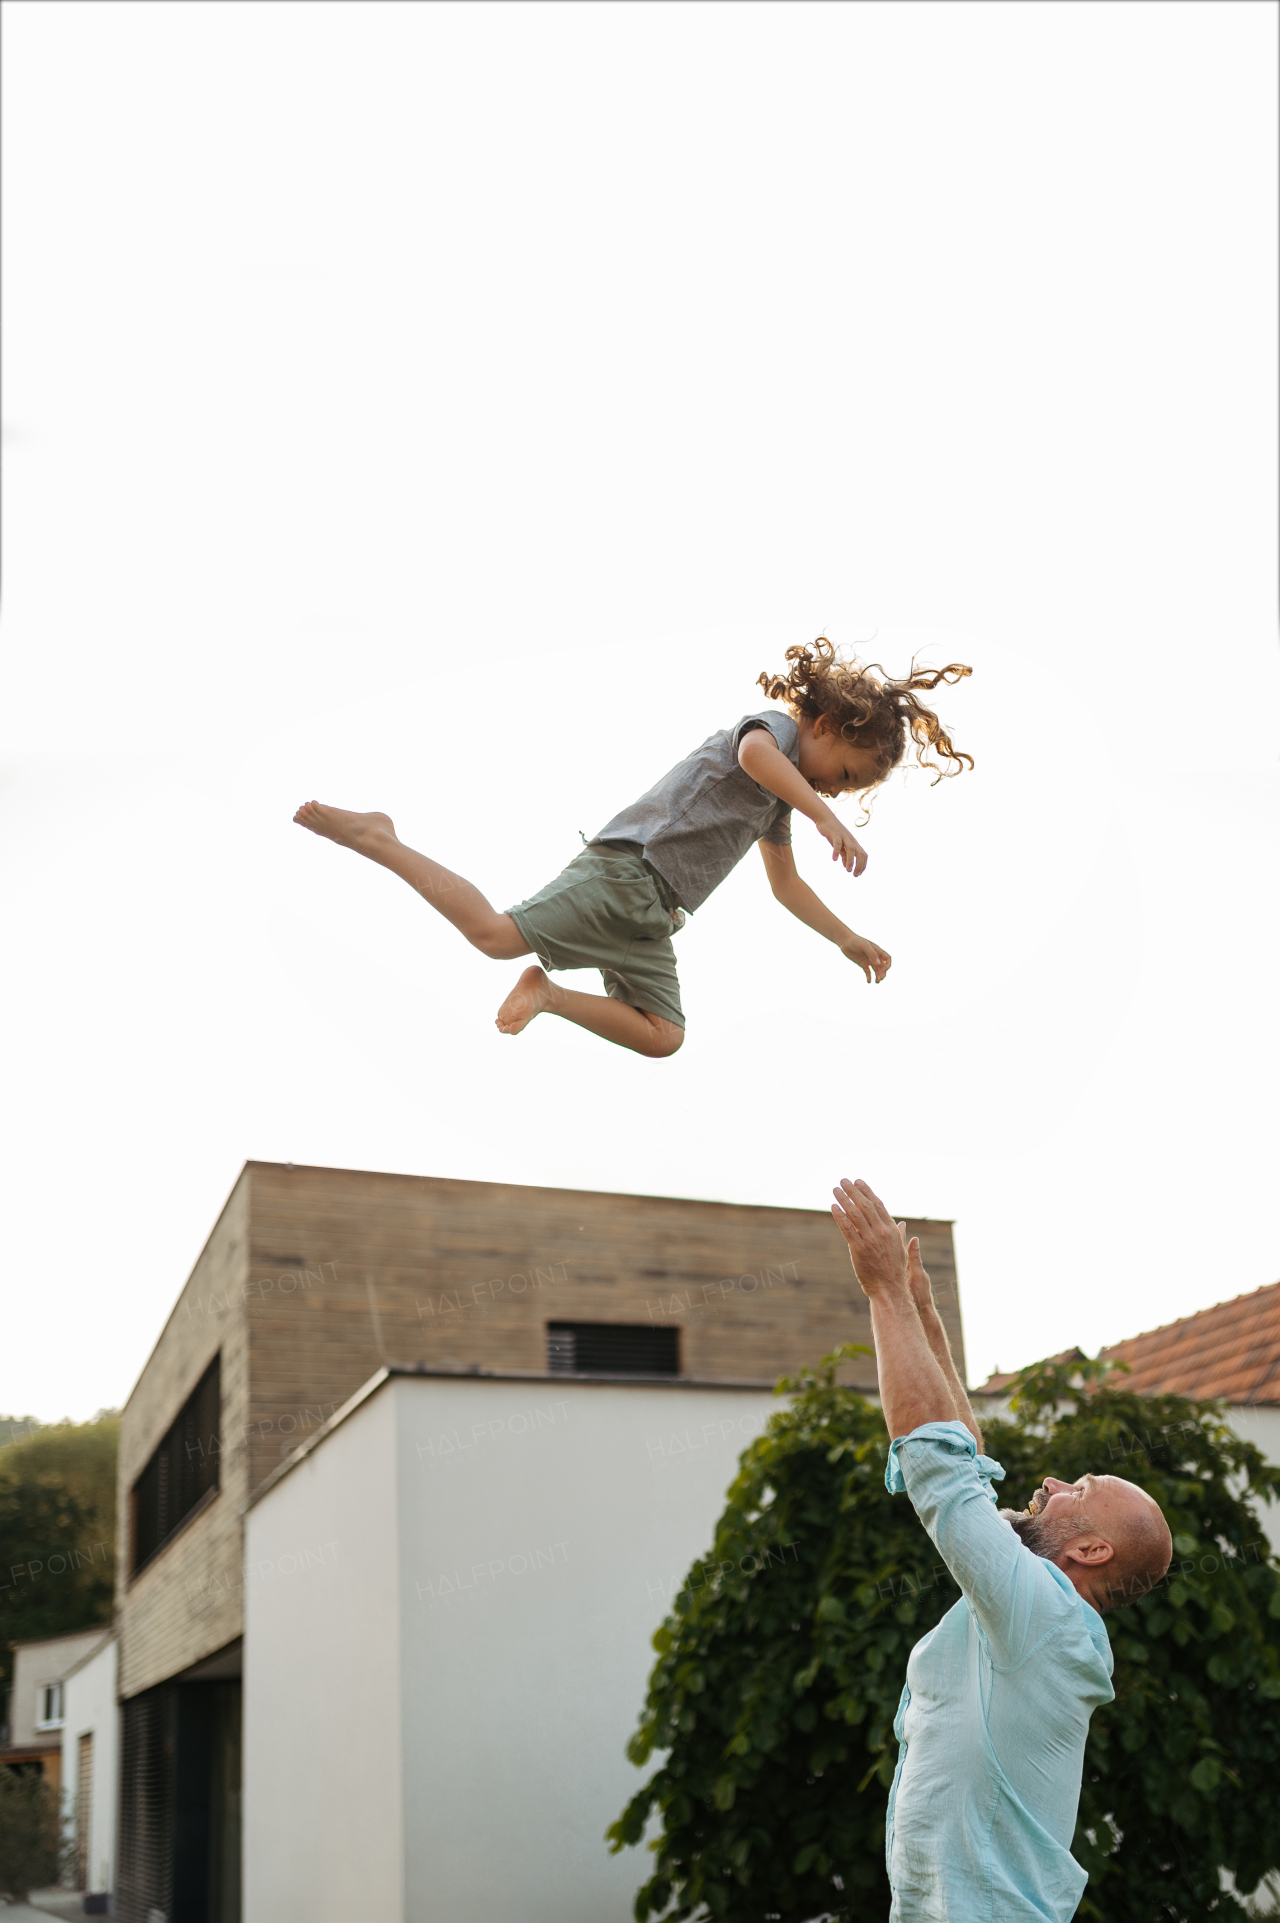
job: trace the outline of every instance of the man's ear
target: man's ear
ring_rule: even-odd
[[[1100,1536],[1085,1535],[1065,1546],[1061,1553],[1063,1557],[1076,1561],[1088,1567],[1100,1567],[1114,1558],[1114,1547]]]

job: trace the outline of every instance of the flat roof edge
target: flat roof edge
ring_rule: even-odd
[[[622,1191],[575,1188],[553,1184],[535,1184],[448,1175],[426,1175],[419,1172],[291,1163],[249,1158],[244,1164],[244,1169],[262,1168],[289,1172],[363,1176],[416,1183],[440,1183],[463,1187],[518,1190],[527,1192],[575,1197],[584,1196],[625,1201],[651,1201],[712,1208],[743,1209],[818,1216],[829,1216],[828,1208],[796,1204],[739,1201],[645,1191]],[[908,1215],[904,1219],[931,1225],[954,1227],[955,1219]]]
[[[655,1374],[608,1374],[475,1369],[467,1370],[433,1368],[428,1366],[393,1363],[383,1366],[261,1482],[252,1492],[240,1511],[243,1516],[319,1446],[338,1427],[390,1380],[427,1379],[472,1383],[483,1382],[629,1387],[653,1387],[722,1391],[775,1391],[776,1379],[711,1379]],[[859,1393],[877,1396],[877,1388],[860,1388]],[[857,1388],[857,1384],[842,1385]]]

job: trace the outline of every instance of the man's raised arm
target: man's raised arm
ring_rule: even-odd
[[[834,1192],[833,1214],[849,1246],[856,1278],[869,1300],[882,1406],[890,1438],[901,1437],[930,1422],[958,1421],[970,1430],[981,1454],[982,1438],[954,1364],[927,1275],[920,1260],[918,1238],[909,1241],[865,1182],[844,1180]]]
[[[918,1517],[968,1601],[996,1662],[1015,1667],[1068,1606],[1067,1596],[997,1513],[989,1483],[1004,1473],[983,1454],[979,1433],[957,1374],[919,1257],[866,1183],[845,1180],[837,1190],[833,1212],[850,1248],[856,1276],[870,1303],[883,1412],[891,1440],[886,1482],[892,1493],[906,1490]],[[954,1425],[962,1425],[973,1442],[961,1438]]]

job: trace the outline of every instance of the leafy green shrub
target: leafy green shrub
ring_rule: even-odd
[[[639,1766],[663,1751],[666,1759],[608,1831],[614,1851],[637,1842],[656,1817],[655,1870],[636,1896],[636,1918],[704,1916],[732,1923],[805,1923],[816,1916],[886,1920],[891,1900],[883,1860],[886,1797],[897,1756],[891,1730],[910,1649],[956,1600],[957,1591],[905,1498],[889,1498],[882,1482],[888,1442],[879,1410],[833,1377],[848,1348],[778,1388],[795,1396],[743,1456],[708,1558],[693,1569],[653,1642],[658,1656],[630,1757]],[[1074,1851],[1092,1879],[1078,1915],[1108,1923],[1192,1923],[1244,1913],[1219,1887],[1218,1864],[1229,1866],[1245,1892],[1280,1858],[1280,1581],[1249,1500],[1280,1491],[1280,1473],[1220,1423],[1216,1405],[1130,1395],[1086,1363],[1079,1388],[1060,1370],[1026,1371],[1011,1416],[986,1426],[987,1450],[1006,1465],[1001,1503],[1021,1507],[1046,1472],[1070,1479],[1089,1470],[1121,1474],[1149,1489],[1166,1510],[1178,1549],[1170,1579],[1150,1597],[1105,1617],[1114,1648],[1116,1702],[1093,1716]]]
[[[28,1892],[55,1884],[62,1866],[63,1849],[58,1795],[38,1772],[0,1767],[0,1894],[24,1903]]]

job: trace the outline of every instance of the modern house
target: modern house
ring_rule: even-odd
[[[597,1819],[627,1778],[621,1750],[639,1707],[651,1633],[692,1559],[705,1551],[739,1452],[764,1421],[774,1380],[847,1341],[871,1343],[865,1303],[828,1213],[247,1163],[126,1405],[121,1426],[117,1613],[121,1760],[115,1914],[134,1923],[232,1923],[241,1916],[242,1854],[247,1920],[402,1916],[459,1913],[462,1857],[511,1824],[552,1824],[578,1840],[542,1858],[547,1916],[625,1914],[644,1865],[605,1857]],[[915,1220],[959,1366],[965,1366],[950,1224]],[[481,1866],[491,1895],[467,1917],[513,1915],[492,1851]],[[452,1808],[458,1781],[470,1783],[471,1830],[428,1817],[423,1800]],[[870,1354],[843,1366],[840,1379],[874,1388]],[[573,1894],[587,1859],[613,1877]],[[360,1889],[345,1892],[343,1861],[361,1872]],[[473,1820],[500,1793],[506,1816]],[[309,1810],[289,1800],[303,1782],[315,1792]],[[517,1786],[537,1818],[510,1806]]]

